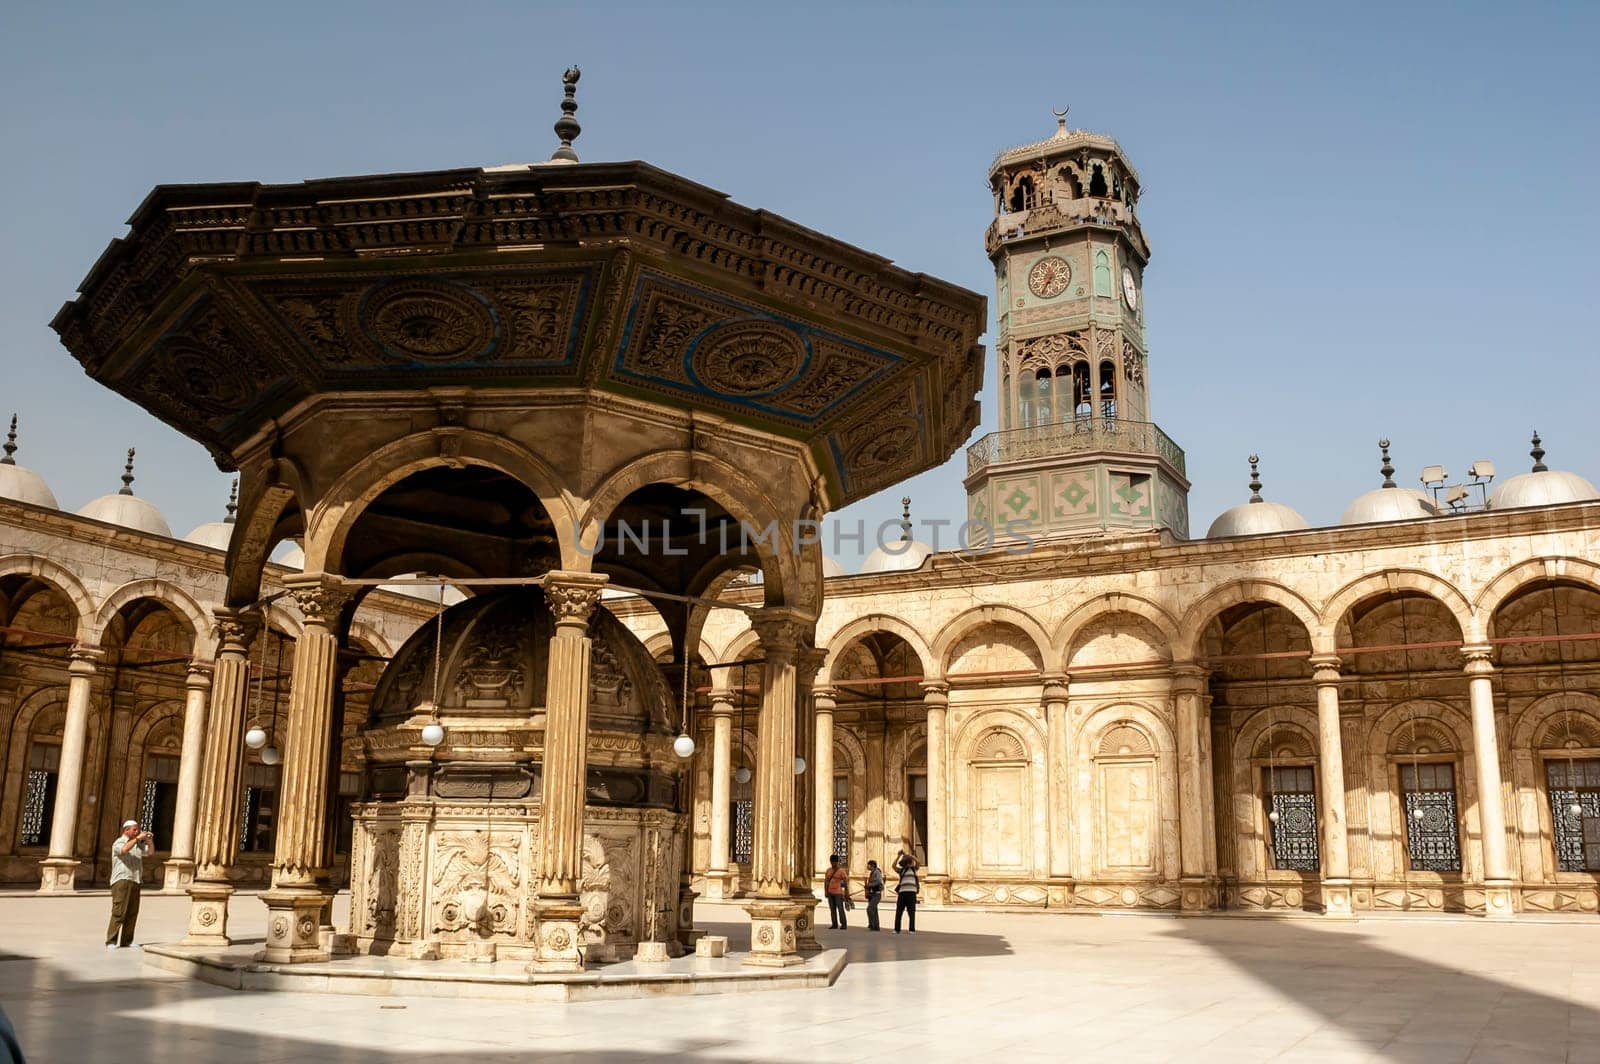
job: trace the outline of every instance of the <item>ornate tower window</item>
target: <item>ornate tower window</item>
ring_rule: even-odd
[[[1091,400],[1092,388],[1088,363],[1078,361],[1072,365],[1074,417],[1083,418],[1092,416],[1092,404]]]
[[[1302,871],[1316,871],[1320,868],[1314,766],[1310,765],[1267,767],[1264,771],[1272,866],[1278,869]]]
[[[1555,851],[1559,870],[1565,872],[1600,872],[1600,759],[1579,760],[1550,760],[1546,762],[1547,786],[1551,806]]]
[[[1035,206],[1036,196],[1036,190],[1031,177],[1023,176],[1015,184],[1010,202],[1010,210],[1014,213],[1029,210]]]
[[[1407,854],[1410,868],[1414,871],[1457,872],[1461,870],[1456,783],[1453,762],[1405,764],[1400,766],[1402,808],[1406,823]]]
[[[1114,294],[1112,274],[1109,255],[1104,251],[1096,251],[1094,259],[1094,291],[1096,296],[1110,297]]]
[[[1103,419],[1111,420],[1117,417],[1116,365],[1111,360],[1103,360],[1099,365],[1100,379],[1099,397],[1100,415]]]
[[[1047,424],[1054,420],[1052,374],[1048,368],[1042,368],[1036,372],[1035,424]]]

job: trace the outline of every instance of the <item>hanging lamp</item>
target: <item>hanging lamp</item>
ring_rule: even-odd
[[[442,617],[444,610],[444,583],[442,578],[438,585],[438,600],[435,618],[435,642],[432,673],[432,700],[424,707],[419,705],[414,712],[419,716],[426,712],[429,721],[421,729],[421,741],[429,746],[438,746],[445,738],[445,731],[438,718],[438,708],[442,659]]]
[[[682,674],[680,712],[680,733],[673,742],[674,753],[681,759],[688,759],[695,753],[696,744],[689,732],[689,666],[687,648],[691,618],[692,603],[685,602],[685,624],[684,631],[680,644],[679,658],[680,670]]]
[[[739,701],[740,713],[740,731],[739,746],[742,758],[745,751],[745,710],[747,677],[745,664],[740,662],[740,673]],[[734,779],[740,785],[748,784],[752,778],[752,772],[746,764],[740,764],[733,773]]]
[[[266,623],[258,657],[256,684],[256,696],[253,703],[251,724],[244,736],[245,745],[251,750],[260,750],[266,745],[268,736],[265,730],[260,727],[259,719],[265,674],[264,666],[265,660],[266,634],[271,632],[270,623]]]
[[[269,738],[276,730],[276,714],[281,686],[283,637],[279,634],[275,655],[274,678],[274,691],[270,723],[268,731]],[[266,745],[260,755],[262,763],[269,766],[280,764],[282,758],[281,751],[274,745]]]

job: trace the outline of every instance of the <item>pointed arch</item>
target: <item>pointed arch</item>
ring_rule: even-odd
[[[45,583],[65,598],[75,611],[75,637],[80,643],[93,644],[95,637],[94,617],[96,613],[91,597],[77,576],[63,566],[46,558],[25,553],[0,556],[0,576],[25,575]]]

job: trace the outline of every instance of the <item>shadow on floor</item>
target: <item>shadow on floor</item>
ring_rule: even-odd
[[[1007,956],[1014,952],[1004,936],[939,931],[929,920],[922,920],[923,928],[916,933],[893,934],[892,922],[884,922],[882,930],[869,933],[863,920],[852,923],[844,932],[819,928],[816,936],[825,949],[843,948],[849,950],[848,965],[959,957]],[[726,936],[729,940],[729,950],[735,952],[749,951],[750,931],[748,923],[697,920],[696,926],[708,934]]]
[[[1568,1059],[1569,1046],[1593,1048],[1600,1037],[1600,1009],[1518,986],[1422,956],[1399,952],[1378,944],[1376,934],[1351,925],[1329,928],[1298,921],[1180,920],[1166,934],[1194,941],[1277,993],[1324,1017],[1346,1037],[1356,1039],[1383,1059],[1408,1064],[1433,1064],[1492,1047],[1506,1059],[1562,1061]],[[1501,933],[1510,933],[1511,926],[1486,924],[1478,929],[1483,937],[1481,957],[1490,965]]]

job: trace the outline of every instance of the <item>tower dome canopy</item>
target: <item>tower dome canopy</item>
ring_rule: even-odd
[[[915,570],[920,568],[924,562],[933,552],[930,546],[918,540],[894,544],[891,549],[880,546],[872,551],[867,557],[860,571],[865,574]]]
[[[133,494],[112,493],[97,498],[78,511],[80,516],[120,526],[144,533],[169,538],[173,537],[170,526],[157,507],[148,501]]]
[[[1284,504],[1270,501],[1256,501],[1236,505],[1223,512],[1212,524],[1207,533],[1207,538],[1214,539],[1238,536],[1259,535],[1308,529],[1307,522],[1296,510]]]
[[[1349,505],[1341,519],[1342,526],[1408,520],[1435,516],[1440,512],[1432,497],[1419,490],[1397,487],[1379,487],[1360,496]]]
[[[1547,469],[1513,476],[1495,488],[1489,498],[1489,507],[1496,510],[1555,505],[1572,502],[1600,500],[1600,493],[1592,483],[1575,473],[1568,471]]]
[[[0,464],[0,498],[59,510],[57,501],[48,485],[40,475],[29,468],[12,464]]]
[[[433,701],[436,652],[438,663],[438,715],[445,721],[523,715],[542,708],[545,700],[549,642],[556,626],[544,594],[538,587],[500,589],[474,596],[445,610],[438,626],[425,622],[404,644],[384,672],[373,694],[372,726],[393,726],[410,718],[420,704]],[[594,609],[586,632],[591,639],[589,725],[600,730],[665,733],[669,730],[670,694],[660,672],[643,644],[606,609]]]

